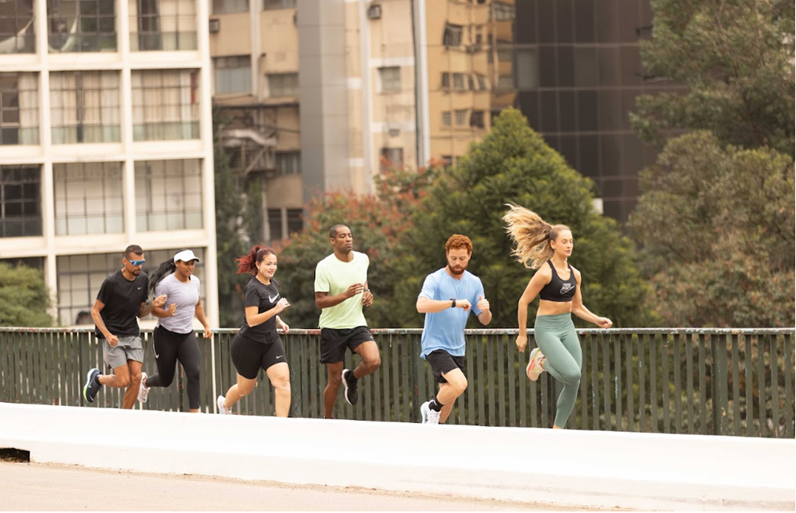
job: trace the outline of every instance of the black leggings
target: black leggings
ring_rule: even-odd
[[[187,377],[187,388],[190,409],[198,409],[200,392],[200,356],[198,342],[193,331],[187,334],[174,333],[158,325],[154,331],[154,350],[158,373],[146,378],[146,387],[169,387],[174,378],[177,359],[181,363]]]

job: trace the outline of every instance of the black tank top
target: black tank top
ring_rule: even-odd
[[[576,279],[572,267],[568,264],[570,272],[570,278],[565,281],[559,277],[554,266],[550,260],[546,261],[550,265],[552,272],[552,277],[550,282],[541,289],[540,294],[540,298],[544,300],[556,302],[571,302],[575,294],[577,285]]]

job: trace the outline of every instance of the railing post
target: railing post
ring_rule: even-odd
[[[721,435],[725,435],[729,434],[728,402],[728,364],[726,342],[721,335],[713,335],[711,338],[711,348],[713,355],[713,363],[712,367],[713,381],[712,385],[713,391],[713,408],[714,434]]]

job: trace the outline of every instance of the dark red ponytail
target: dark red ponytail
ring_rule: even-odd
[[[238,274],[248,274],[257,275],[257,268],[256,263],[260,263],[269,254],[276,254],[274,249],[267,247],[262,247],[258,245],[254,245],[248,254],[236,259],[238,266]]]

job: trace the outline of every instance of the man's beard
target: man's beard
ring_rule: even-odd
[[[458,276],[463,274],[463,273],[466,269],[466,267],[462,267],[461,270],[458,271],[449,265],[448,264],[448,268],[451,274]]]

